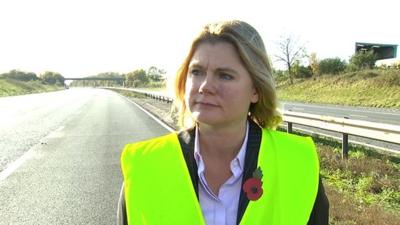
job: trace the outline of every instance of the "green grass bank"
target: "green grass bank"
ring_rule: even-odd
[[[381,70],[376,69],[346,73],[338,75],[325,75],[312,78],[302,79],[296,79],[294,84],[290,85],[288,80],[277,81],[278,99],[286,101],[293,101],[311,103],[318,103],[357,106],[400,109],[400,70]]]
[[[400,159],[397,155],[384,154],[361,147],[356,146],[352,146],[349,153],[349,157],[346,161],[341,158],[341,144],[337,142],[320,137],[314,136],[313,138],[316,143],[320,158],[321,175],[325,184],[326,192],[330,202],[330,225],[373,225],[377,224],[384,225],[395,225],[400,224]]]
[[[21,95],[28,94],[46,92],[60,90],[65,88],[62,86],[44,84],[40,81],[39,80],[35,81],[30,81],[26,82],[12,79],[2,78],[0,80],[0,97],[9,96]]]

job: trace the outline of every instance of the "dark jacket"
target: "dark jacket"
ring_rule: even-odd
[[[256,170],[258,154],[260,147],[262,131],[258,125],[252,122],[249,122],[250,127],[249,128],[248,140],[242,182],[253,176],[251,172]],[[194,189],[198,194],[198,180],[197,165],[194,156],[194,147],[195,131],[194,130],[184,131],[179,133],[178,136],[186,163],[190,174]],[[325,193],[321,178],[319,184],[319,188],[312,212],[307,225],[328,225],[329,215],[329,203]],[[117,225],[128,225],[125,203],[124,189],[122,188],[119,203]],[[242,217],[249,202],[243,190],[241,190],[237,215],[237,224],[239,224]]]

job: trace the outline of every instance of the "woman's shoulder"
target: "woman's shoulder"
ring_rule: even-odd
[[[314,143],[311,137],[302,136],[274,130],[263,129],[262,140],[263,145],[268,147],[269,151],[274,151],[281,156],[288,156],[288,158],[308,158],[314,160],[318,158],[316,148]]]
[[[137,153],[138,151],[142,151],[150,149],[156,149],[161,147],[167,143],[176,141],[177,139],[177,133],[173,132],[160,136],[142,140],[139,141],[126,144],[122,152]]]
[[[307,136],[303,136],[285,132],[277,130],[267,129],[263,129],[263,137],[268,137],[266,138],[272,139],[279,142],[289,144],[304,144],[308,145],[313,144],[313,141],[311,137]]]

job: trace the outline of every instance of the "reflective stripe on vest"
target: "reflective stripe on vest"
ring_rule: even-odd
[[[142,142],[126,145],[121,158],[124,179],[126,208],[129,225],[205,225],[201,210],[180,145],[177,134],[173,133],[168,135]],[[318,190],[319,172],[319,164],[315,147],[311,139],[279,132],[263,129],[262,138],[257,167],[260,166],[263,172],[263,195],[256,201],[250,201],[244,214],[240,225],[306,225],[311,213]]]

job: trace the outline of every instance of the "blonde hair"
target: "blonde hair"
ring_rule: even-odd
[[[193,126],[195,122],[191,117],[188,107],[185,102],[185,89],[188,67],[192,57],[198,46],[202,43],[208,43],[227,42],[234,45],[245,67],[249,72],[251,79],[259,97],[257,102],[251,104],[249,111],[249,117],[261,127],[274,129],[282,120],[277,108],[277,100],[275,88],[275,84],[273,80],[271,67],[262,38],[259,34],[252,26],[245,22],[234,20],[232,21],[225,21],[206,25],[192,43],[191,47],[187,56],[184,60],[176,75],[174,85],[175,97],[174,108],[177,112],[178,125],[182,128],[189,128]]]

